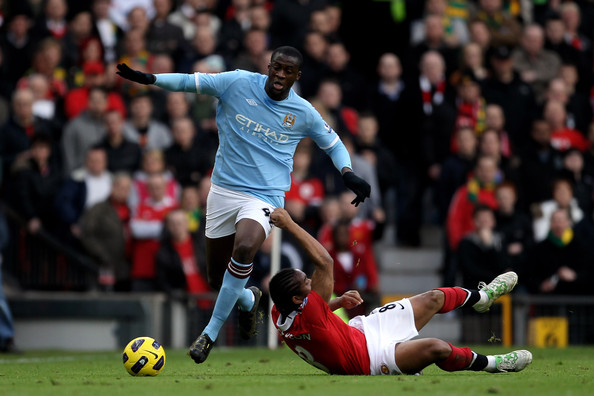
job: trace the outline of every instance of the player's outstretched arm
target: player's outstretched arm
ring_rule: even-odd
[[[371,187],[365,180],[359,177],[351,170],[346,170],[348,171],[343,172],[342,177],[346,187],[353,191],[356,195],[355,199],[351,203],[357,206],[361,203],[367,198],[370,197]]]
[[[147,85],[153,84],[159,87],[170,91],[181,92],[186,92],[197,93],[195,76],[193,74],[175,73],[167,73],[155,74],[147,73],[132,69],[126,63],[121,63],[116,66],[118,70],[116,73],[126,79],[140,84]]]
[[[328,303],[330,310],[334,311],[340,308],[350,309],[360,305],[363,301],[358,291],[354,290],[350,290],[346,292],[341,296],[333,299]]]
[[[282,208],[276,208],[270,217],[274,225],[291,233],[306,252],[314,264],[315,268],[312,277],[312,290],[319,294],[326,302],[330,302],[334,284],[333,273],[333,261],[330,255],[322,245],[312,236],[295,222],[293,220],[286,210]]]

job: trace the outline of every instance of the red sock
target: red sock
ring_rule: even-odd
[[[438,313],[446,313],[451,311],[463,305],[467,300],[469,295],[468,291],[462,288],[458,287],[445,287],[443,288],[438,288],[433,290],[441,290],[444,294],[444,305]]]
[[[458,371],[466,369],[470,366],[474,357],[471,349],[467,347],[461,348],[456,347],[449,343],[448,344],[452,349],[452,351],[448,358],[440,362],[436,363],[437,366],[446,371]]]

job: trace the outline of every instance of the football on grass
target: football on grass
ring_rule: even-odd
[[[123,362],[124,366],[130,375],[135,376],[156,376],[161,372],[165,364],[166,357],[164,349],[158,341],[150,337],[138,337],[129,342],[123,352]]]

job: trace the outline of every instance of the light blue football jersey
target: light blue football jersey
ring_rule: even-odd
[[[212,95],[219,99],[216,118],[219,135],[219,146],[216,156],[212,179],[214,184],[237,191],[249,193],[277,207],[284,207],[284,194],[290,187],[294,152],[299,141],[306,137],[311,137],[320,148],[330,155],[336,168],[340,171],[344,167],[352,168],[349,155],[335,131],[325,122],[311,104],[291,90],[288,97],[281,101],[271,100],[264,88],[268,77],[257,73],[237,70],[215,74],[196,73],[194,77],[198,93]]]

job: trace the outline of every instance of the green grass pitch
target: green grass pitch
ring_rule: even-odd
[[[255,348],[241,348],[233,349],[215,348],[205,364],[197,365],[181,350],[166,349],[167,359],[164,369],[158,377],[131,377],[124,369],[120,352],[95,352],[91,353],[56,351],[28,352],[22,355],[0,355],[0,396],[38,395],[57,395],[162,396],[213,396],[218,395],[233,396],[254,395],[321,396],[430,395],[527,395],[531,396],[552,395],[594,395],[594,347],[573,347],[565,349],[547,349],[529,348],[535,356],[532,365],[522,372],[495,374],[468,372],[446,373],[433,366],[425,369],[423,376],[384,376],[380,377],[344,376],[330,376],[309,366],[285,347],[274,351]],[[509,351],[500,346],[481,346],[475,348],[478,352],[490,354]]]

